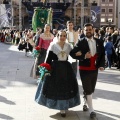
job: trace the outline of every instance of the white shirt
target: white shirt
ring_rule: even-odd
[[[69,36],[69,42],[74,42],[74,37],[73,32],[70,32],[70,30],[68,34]]]
[[[96,53],[96,42],[93,38],[91,39],[87,39],[90,50],[91,55],[94,56]]]

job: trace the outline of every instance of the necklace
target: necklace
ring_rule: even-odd
[[[63,56],[64,58],[65,52],[66,51],[61,51],[62,58]]]

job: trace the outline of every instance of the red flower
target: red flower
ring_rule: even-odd
[[[43,67],[45,67],[49,72],[51,70],[51,66],[47,63],[43,63],[38,66]]]
[[[35,48],[36,50],[40,50],[40,46],[36,46]]]

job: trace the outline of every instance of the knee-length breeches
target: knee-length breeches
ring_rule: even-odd
[[[80,71],[80,76],[82,84],[83,89],[85,94],[88,95],[92,94],[94,92],[96,84],[98,74],[98,70],[94,70],[90,71],[86,70],[80,70],[79,73]]]

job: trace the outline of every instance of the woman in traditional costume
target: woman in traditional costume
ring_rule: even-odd
[[[55,42],[51,43],[47,52],[46,60],[46,64],[49,64],[51,67],[51,73],[46,75],[43,76],[45,77],[40,77],[41,79],[39,83],[35,98],[35,101],[39,104],[48,107],[48,108],[60,110],[61,116],[64,117],[66,116],[66,110],[67,110],[80,104],[80,99],[78,85],[77,80],[75,74],[73,70],[70,62],[68,62],[68,57],[72,47],[69,42],[68,44],[66,41],[66,39],[67,35],[65,31],[62,30],[58,32],[57,36],[58,40]],[[41,73],[43,72],[42,70]]]
[[[38,46],[40,47],[40,53],[36,59],[35,60],[34,65],[31,72],[31,76],[34,78],[38,78],[39,76],[39,70],[37,66],[41,63],[43,63],[45,59],[46,55],[46,52],[50,44],[53,40],[54,36],[51,32],[50,29],[51,31],[51,26],[48,24],[46,24],[44,28],[44,32],[40,35],[39,42]]]

